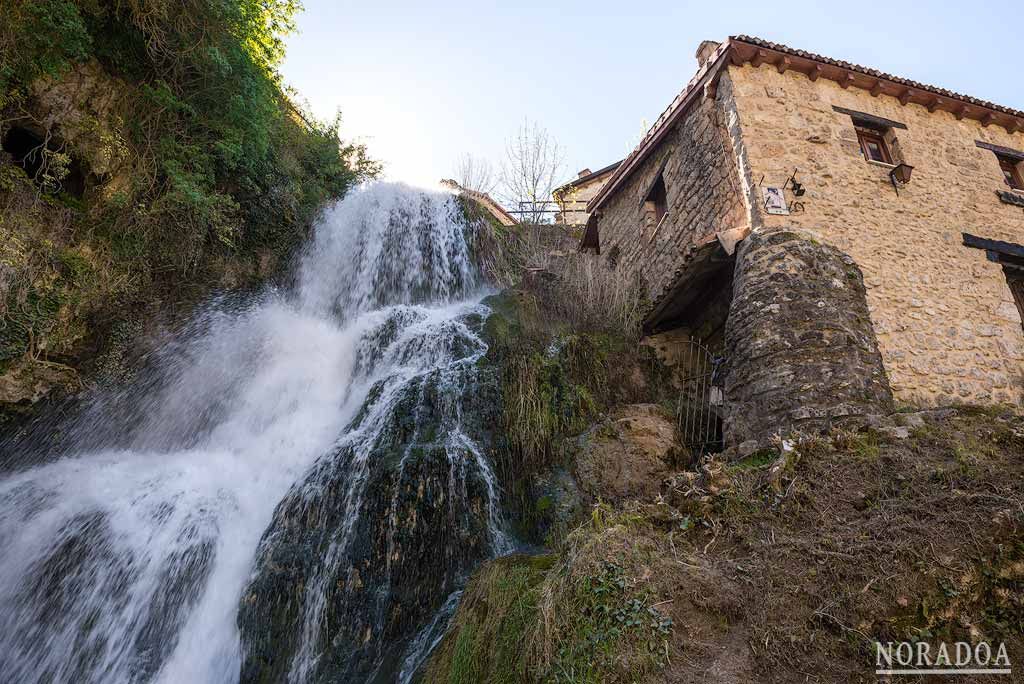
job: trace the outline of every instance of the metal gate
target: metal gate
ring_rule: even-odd
[[[721,418],[724,405],[724,394],[719,370],[725,358],[713,354],[704,344],[697,340],[689,340],[683,353],[682,366],[683,377],[677,412],[677,423],[682,442],[695,456],[721,450],[723,443]]]

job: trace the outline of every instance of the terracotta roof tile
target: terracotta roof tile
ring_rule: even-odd
[[[935,86],[921,83],[889,74],[875,69],[797,49],[755,37],[745,35],[731,36],[729,40],[747,43],[756,46],[801,57],[825,64],[843,68],[886,80],[912,88],[930,92],[978,106],[1019,117],[1024,117],[1024,111],[1017,110]]]
[[[742,43],[758,48],[766,49],[803,58],[818,63],[857,72],[914,89],[1019,118],[1024,118],[1024,112],[941,88],[898,77],[878,70],[800,50],[752,36],[739,35],[728,37],[701,66],[687,85],[671,102],[654,123],[636,147],[620,164],[601,191],[588,205],[588,211],[594,212],[625,178],[629,176],[637,165],[660,140],[662,130],[674,124],[677,118],[682,115],[681,106],[690,101],[696,88],[710,71],[721,68],[724,64],[723,55],[737,44]]]
[[[613,163],[563,184],[552,191],[552,195],[557,195],[563,191],[588,182],[593,179],[615,170],[624,160],[620,160]]]

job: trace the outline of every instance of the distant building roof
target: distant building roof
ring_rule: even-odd
[[[996,124],[1004,127],[1011,133],[1024,129],[1024,112],[937,87],[919,83],[855,64],[818,55],[754,37],[740,35],[731,37],[708,54],[695,75],[658,118],[638,145],[620,164],[610,179],[588,205],[588,212],[595,212],[663,139],[705,89],[712,96],[722,69],[729,63],[738,66],[749,62],[754,66],[771,63],[781,72],[793,70],[806,74],[812,81],[822,77],[839,82],[844,88],[852,86],[870,91],[874,95],[885,94],[897,97],[903,105],[913,102],[928,107],[930,111],[940,109],[954,113],[959,118],[977,119],[985,126]]]
[[[614,171],[623,162],[620,160],[595,171],[591,171],[587,169],[580,171],[578,177],[556,188],[552,193],[553,196],[557,197],[574,188],[591,182]]]

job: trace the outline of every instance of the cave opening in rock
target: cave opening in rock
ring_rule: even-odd
[[[12,156],[14,163],[22,167],[30,178],[35,178],[42,167],[43,160],[44,140],[26,128],[20,127],[12,127],[3,138],[3,150]]]
[[[65,145],[56,138],[48,138],[26,126],[12,126],[3,137],[2,144],[3,150],[11,155],[13,162],[24,169],[30,179],[45,190],[53,192],[64,192],[76,197],[81,197],[85,188],[85,176],[78,161],[73,157],[68,160],[66,172],[61,177],[47,173],[54,154],[65,152]]]

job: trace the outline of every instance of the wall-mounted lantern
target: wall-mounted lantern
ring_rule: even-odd
[[[795,197],[802,197],[806,191],[802,184],[796,180],[796,175],[799,170],[795,168],[789,179],[783,187],[784,190],[788,186]]]
[[[892,184],[898,196],[898,190],[899,186],[908,184],[911,179],[911,175],[914,167],[903,163],[901,163],[891,169],[889,174]]]

